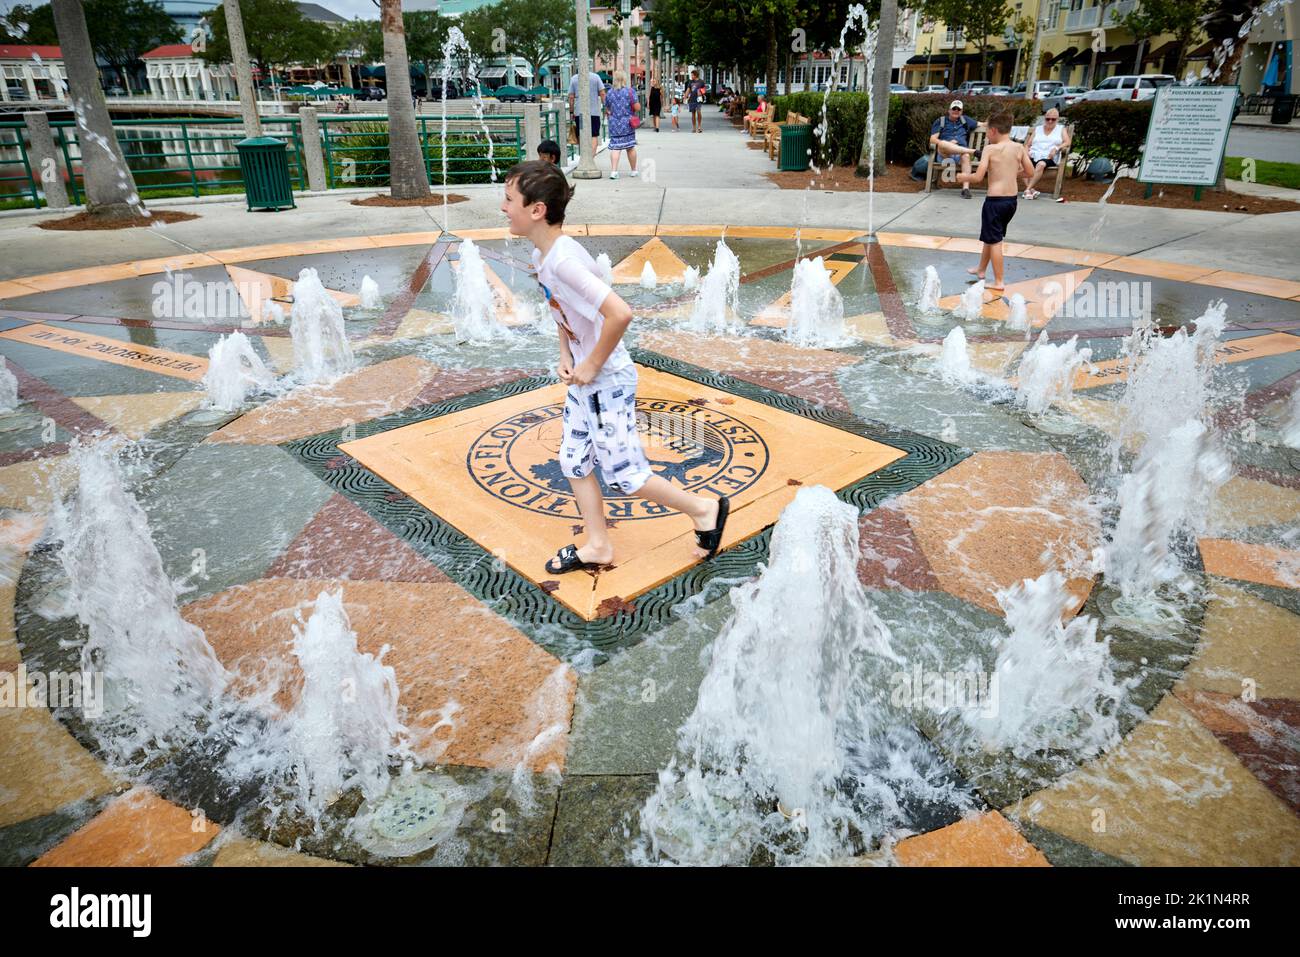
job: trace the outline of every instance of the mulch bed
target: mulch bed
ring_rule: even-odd
[[[441,193],[433,193],[427,197],[408,199],[396,199],[388,195],[379,195],[351,201],[352,205],[367,207],[416,207],[441,206],[444,200]],[[453,204],[466,201],[467,197],[456,194],[448,194],[445,201],[449,204]]]
[[[1125,177],[1118,184],[1108,200],[1110,204],[1265,214],[1300,210],[1300,204],[1288,200],[1251,196],[1233,192],[1217,193],[1207,187],[1198,203],[1194,198],[1194,186],[1156,186],[1150,199],[1144,199],[1146,185]],[[802,190],[810,187],[816,190],[864,192],[868,190],[868,178],[856,176],[854,167],[824,168],[819,175],[810,170],[802,172],[770,172],[764,175],[783,189]],[[891,163],[887,175],[875,177],[875,191],[917,193],[924,191],[924,183],[910,178],[910,167]],[[1104,195],[1108,185],[1070,176],[1067,170],[1061,193],[1066,202],[1095,203]],[[1037,202],[1052,202],[1051,190],[1053,184],[1045,174],[1039,185],[1047,188]],[[944,184],[935,188],[960,189],[957,184]],[[975,189],[975,198],[982,198],[983,191]]]
[[[198,219],[199,215],[169,210],[150,210],[150,216],[134,215],[123,218],[96,216],[88,212],[83,212],[66,218],[41,222],[35,225],[42,229],[66,231],[99,230],[112,230],[147,227],[160,223],[170,224]]]

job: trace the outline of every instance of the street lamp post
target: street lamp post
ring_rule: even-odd
[[[601,173],[595,165],[590,120],[592,113],[588,35],[589,9],[587,0],[575,0],[577,45],[575,71],[577,78],[577,123],[580,151],[579,163],[572,173],[575,179],[601,179]]]
[[[1048,25],[1048,18],[1045,14],[1036,18],[1034,38],[1028,73],[1026,79],[1026,97],[1033,100],[1040,66],[1041,46],[1042,35]],[[1044,9],[1050,11],[1053,4],[1059,2],[1059,9],[1063,11],[1068,9],[1070,0],[1048,0],[1044,3],[1040,0],[1039,13]]]

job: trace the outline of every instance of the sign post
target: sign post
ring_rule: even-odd
[[[1212,86],[1182,87],[1170,85],[1158,89],[1155,96],[1138,175],[1139,182],[1147,183],[1146,195],[1150,197],[1153,183],[1196,186],[1195,199],[1200,201],[1202,188],[1217,183],[1232,119],[1233,110],[1238,92],[1234,86]]]

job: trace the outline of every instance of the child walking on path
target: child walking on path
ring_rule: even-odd
[[[988,192],[983,206],[980,240],[983,245],[978,268],[969,268],[969,272],[982,279],[991,263],[993,274],[993,285],[986,287],[991,291],[1000,291],[1004,288],[1003,243],[1008,225],[1017,209],[1018,179],[1022,174],[1027,180],[1033,176],[1034,168],[1023,145],[1009,138],[1013,118],[1011,113],[1003,111],[992,115],[988,122],[988,145],[983,149],[978,168],[974,174],[964,173],[957,178],[965,188],[989,175]]]
[[[598,265],[581,244],[563,233],[564,213],[574,191],[557,166],[533,160],[516,165],[507,175],[503,207],[512,234],[530,239],[535,247],[531,257],[560,332],[559,377],[568,385],[563,416],[563,435],[560,457],[562,473],[568,478],[586,529],[586,544],[565,546],[545,565],[549,574],[608,566],[616,556],[607,530],[604,502],[594,469],[598,466],[607,484],[624,495],[635,495],[689,516],[695,526],[696,557],[710,559],[718,552],[731,504],[726,496],[713,499],[687,492],[652,472],[642,449],[636,426],[636,368],[621,340],[632,319],[631,307],[601,279]]]

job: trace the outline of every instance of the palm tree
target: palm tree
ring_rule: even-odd
[[[386,76],[390,164],[390,192],[394,199],[416,199],[430,196],[429,183],[417,127],[410,83],[409,65],[400,0],[379,0]]]
[[[68,95],[75,114],[82,161],[84,189],[88,214],[98,218],[126,218],[135,214],[133,203],[139,205],[134,181],[116,138],[101,87],[81,0],[51,0],[51,6],[69,88]]]
[[[245,136],[250,138],[262,136],[262,132],[251,68],[243,26],[239,0],[223,0],[227,36],[235,72],[235,78],[240,100]]]

